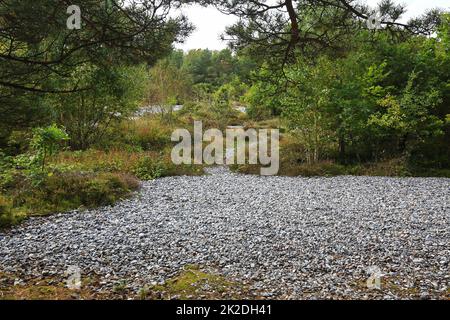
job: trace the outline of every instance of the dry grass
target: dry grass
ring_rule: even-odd
[[[134,152],[125,150],[113,149],[108,151],[100,150],[89,150],[81,152],[62,152],[52,160],[52,164],[57,168],[72,170],[94,171],[95,172],[101,171],[112,172],[124,172],[131,173],[138,162],[144,157],[158,158],[159,154],[158,152],[152,152],[148,151],[144,152]]]
[[[0,272],[0,300],[49,300],[53,301],[58,300],[94,300],[127,299],[123,295],[112,292],[101,292],[97,289],[100,287],[100,279],[95,275],[82,278],[82,285],[80,290],[72,290],[66,287],[65,279],[61,278],[48,277],[44,278],[32,278],[20,277],[16,275]],[[22,280],[16,284],[16,279]]]

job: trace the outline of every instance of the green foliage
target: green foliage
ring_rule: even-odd
[[[147,150],[160,151],[172,145],[171,139],[171,135],[176,125],[172,125],[161,119],[151,118],[142,118],[134,121],[130,121],[121,127],[121,132],[126,134],[125,138],[127,143],[134,145],[143,150]]]
[[[319,59],[316,65],[312,66],[299,62],[297,66],[289,71],[290,78],[298,85],[289,88],[282,102],[285,107],[283,112],[283,116],[287,123],[288,128],[304,147],[306,160],[309,164],[318,162],[321,157],[322,152],[326,145],[332,138],[329,115],[327,113],[327,109],[331,103],[330,84],[333,79],[331,62],[326,59]]]
[[[14,194],[14,207],[20,209],[25,210],[30,215],[40,215],[55,212],[60,212],[81,207],[90,208],[100,206],[111,205],[116,201],[129,195],[132,190],[136,190],[139,186],[138,182],[135,178],[123,174],[103,173],[99,174],[75,173],[62,173],[46,177],[40,187],[36,188],[31,185],[24,186]]]
[[[403,138],[404,147],[411,150],[414,145],[418,143],[423,142],[427,139],[435,137],[443,134],[443,126],[444,122],[431,113],[436,106],[441,100],[439,96],[439,92],[435,90],[425,93],[419,94],[414,87],[414,81],[417,76],[412,72],[402,96],[398,98],[388,96],[380,101],[380,105],[387,109],[381,114],[373,114],[368,122],[382,128],[386,128],[395,130],[396,134]]]
[[[450,111],[449,69],[448,64],[449,51],[443,50],[441,42],[416,36],[407,42],[394,42],[382,33],[377,33],[375,40],[370,45],[366,34],[361,33],[356,36],[355,45],[343,56],[336,58],[323,55],[310,60],[305,57],[300,58],[298,62],[286,68],[285,73],[288,83],[279,95],[274,93],[281,88],[277,84],[270,91],[269,97],[276,97],[283,112],[283,118],[291,134],[295,135],[303,147],[302,151],[307,162],[317,162],[322,159],[334,159],[344,163],[358,163],[406,156],[406,161],[427,166],[444,167],[448,165],[446,158],[450,153],[449,130],[445,120]],[[263,95],[264,91],[260,89],[261,84],[257,83],[247,93],[249,102],[261,100],[266,102],[264,110],[268,110],[267,98]],[[444,154],[432,152],[433,146],[441,149]],[[273,83],[268,80],[262,83],[266,87]],[[250,107],[251,116],[253,111]]]
[[[212,97],[213,101],[210,108],[211,111],[216,119],[224,120],[222,119],[228,119],[232,117],[237,113],[233,110],[231,106],[233,94],[233,87],[229,84],[227,84],[222,86],[214,93]]]
[[[247,90],[251,72],[255,67],[254,63],[249,57],[236,56],[232,54],[230,50],[212,51],[199,49],[197,50],[192,50],[185,54],[181,51],[175,51],[167,58],[158,62],[156,66],[150,71],[151,77],[151,82],[149,94],[149,103],[158,105],[185,104],[191,102],[202,102],[213,103],[213,95],[218,91],[222,91],[225,86],[228,95],[228,99],[231,103],[240,101]]]
[[[55,107],[55,117],[66,129],[71,139],[69,144],[76,149],[85,149],[107,137],[108,132],[113,125],[130,116],[138,107],[143,100],[147,85],[147,74],[144,66],[128,67],[118,67],[100,68],[96,66],[85,66],[76,69],[68,81],[69,86],[75,83],[92,88],[85,91],[49,98],[50,103]]]
[[[33,129],[33,136],[30,143],[30,151],[14,156],[7,156],[0,152],[0,189],[3,191],[16,188],[14,186],[23,180],[37,186],[43,181],[47,175],[53,175],[52,171],[48,171],[46,167],[50,158],[56,154],[64,143],[69,139],[64,130],[55,125],[46,127]]]
[[[167,167],[165,163],[159,159],[155,159],[150,157],[144,157],[140,159],[133,170],[133,174],[137,177],[142,180],[153,180],[167,175]]]
[[[83,24],[81,30],[71,30],[66,27],[68,4],[61,1],[45,0],[36,0],[32,3],[13,0],[0,1],[0,29],[4,31],[0,35],[0,111],[4,119],[0,123],[0,146],[5,146],[12,131],[44,126],[56,121],[66,127],[70,136],[83,140],[72,139],[71,143],[78,148],[84,148],[102,136],[93,130],[98,124],[102,132],[112,116],[128,111],[125,102],[134,104],[133,98],[125,97],[135,89],[139,88],[146,82],[141,80],[141,72],[135,65],[143,64],[151,66],[172,51],[174,41],[182,41],[193,29],[184,17],[169,16],[169,10],[173,5],[173,1],[164,0],[157,3],[147,0],[114,1],[115,5],[108,4],[109,9],[105,10],[105,0],[82,1]],[[98,122],[95,114],[101,118]]]
[[[188,99],[191,89],[191,80],[189,76],[185,71],[180,69],[177,62],[172,61],[168,58],[157,63],[150,71],[150,82],[148,90],[148,103],[154,105],[167,106],[171,106],[183,103]]]
[[[226,49],[219,51],[214,51],[198,49],[189,51],[184,57],[181,69],[182,71],[191,76],[193,84],[206,83],[211,84],[213,88],[217,88],[231,81],[236,74],[237,76],[240,69],[239,66],[242,63],[234,56],[230,50]]]
[[[441,16],[441,23],[438,28],[438,38],[440,39],[441,43],[440,47],[443,51],[444,56],[446,53],[448,59],[449,50],[450,46],[450,13],[443,13]]]
[[[25,135],[29,135],[31,128],[40,126],[44,126],[52,122],[51,107],[45,101],[44,97],[30,93],[15,94],[14,90],[8,89],[2,89],[0,86],[0,112],[2,115],[2,121],[0,121],[0,146],[5,147],[9,147],[11,153],[19,153],[25,151],[27,145],[26,140],[23,139]]]
[[[33,130],[33,137],[31,143],[31,149],[34,153],[34,160],[38,162],[41,168],[42,173],[44,171],[47,159],[52,156],[56,154],[60,147],[62,143],[69,140],[68,136],[64,129],[59,128],[56,124],[43,128],[37,128]]]
[[[243,98],[244,102],[248,104],[248,114],[250,118],[257,120],[267,119],[272,116],[279,115],[283,107],[280,98],[281,98],[280,83],[278,80],[272,78],[272,72],[267,64],[266,64],[261,67],[259,71],[254,74],[255,81],[249,89]]]
[[[26,152],[29,148],[32,135],[32,131],[31,133],[30,130],[13,130],[12,132],[11,130],[9,137],[7,141],[7,146],[6,148],[9,154],[15,155]]]

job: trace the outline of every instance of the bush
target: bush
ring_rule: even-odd
[[[155,159],[147,156],[140,159],[133,170],[133,174],[137,177],[142,180],[153,180],[167,175],[168,170],[167,166],[164,162],[159,159]]]
[[[258,105],[250,105],[247,109],[247,113],[249,118],[259,121],[269,119],[274,116],[272,116],[272,114],[271,110],[264,106]]]
[[[51,126],[43,128],[36,128],[33,133],[33,137],[31,143],[31,148],[34,152],[36,163],[41,167],[41,171],[44,171],[47,158],[53,156],[58,151],[61,144],[65,141],[69,140],[69,138],[65,131],[55,125],[51,125]]]
[[[97,206],[112,205],[118,200],[128,195],[130,191],[137,189],[139,186],[139,182],[131,176],[115,174],[103,174],[87,182],[85,188],[82,190],[80,199],[82,204],[87,207]],[[75,191],[74,195],[76,195]]]
[[[12,186],[13,186],[15,180],[14,175],[12,168],[13,164],[13,157],[7,156],[2,152],[0,150],[0,191],[2,191]]]
[[[19,208],[24,208],[31,215],[40,215],[55,212],[61,212],[82,207],[87,208],[110,205],[130,195],[131,191],[138,189],[140,184],[134,177],[125,174],[107,173],[94,174],[92,173],[60,173],[45,178],[38,189],[30,185],[26,186],[18,190],[14,195],[14,207]]]
[[[121,129],[125,132],[125,140],[124,142],[138,147],[144,150],[159,150],[163,149],[167,146],[171,145],[171,135],[174,128],[157,118],[141,118],[126,123],[125,122]]]
[[[15,130],[11,132],[7,142],[9,154],[15,155],[26,152],[29,148],[29,146],[31,138],[31,134],[29,131],[23,130]]]
[[[70,139],[71,148],[85,150],[102,140],[109,138],[109,131],[110,127],[131,116],[137,109],[145,95],[148,77],[145,67],[136,65],[132,67],[118,66],[112,66],[105,68],[88,64],[83,64],[70,74],[67,81],[89,89],[79,91],[69,94],[51,96],[50,101],[55,110],[55,118],[67,129]]]
[[[189,101],[183,105],[183,108],[177,113],[181,116],[198,114],[197,113],[205,106],[200,103]]]

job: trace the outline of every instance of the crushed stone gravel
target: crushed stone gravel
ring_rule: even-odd
[[[69,266],[78,266],[83,274],[95,273],[103,278],[104,290],[111,288],[119,279],[126,279],[131,287],[138,291],[143,285],[162,283],[185,266],[193,264],[212,268],[227,277],[243,282],[264,297],[285,299],[370,298],[450,298],[450,178],[400,178],[343,176],[330,178],[268,177],[234,174],[224,167],[208,168],[208,175],[196,177],[171,177],[143,183],[142,189],[131,199],[123,201],[114,206],[29,219],[20,226],[8,231],[0,232],[0,271],[13,272],[36,276],[64,274]],[[381,277],[381,289],[369,289],[365,281],[378,269]]]

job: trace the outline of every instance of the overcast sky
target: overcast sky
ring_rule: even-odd
[[[226,48],[226,43],[220,40],[220,34],[222,34],[226,26],[233,24],[236,20],[236,18],[232,16],[228,16],[221,13],[214,8],[211,7],[205,8],[196,5],[187,7],[183,10],[183,13],[188,16],[191,22],[196,26],[196,30],[191,35],[184,44],[178,44],[177,47],[186,50],[201,48],[204,49],[208,48],[214,50],[218,50]],[[408,11],[402,20],[407,20],[411,17],[420,15],[428,9],[438,7],[446,9],[450,9],[450,0],[394,0],[394,2],[406,4]],[[361,2],[365,2],[372,6],[376,5],[378,0],[364,0]]]

